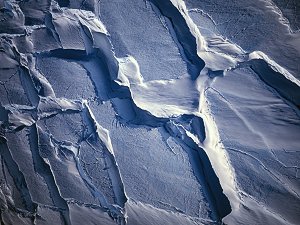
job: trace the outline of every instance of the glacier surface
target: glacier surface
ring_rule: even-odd
[[[247,1],[197,0],[120,0],[103,1],[89,0],[30,0],[24,1],[0,0],[0,192],[0,220],[2,225],[114,225],[182,225],[244,224],[275,225],[299,224],[300,218],[300,2],[296,0],[251,0]]]

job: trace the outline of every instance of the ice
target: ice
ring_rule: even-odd
[[[231,1],[209,0],[115,0],[111,1],[37,0],[21,1],[5,0],[0,3],[0,224],[72,225],[77,224],[161,225],[172,224],[297,224],[300,219],[299,147],[300,131],[299,30],[298,1],[274,0]]]

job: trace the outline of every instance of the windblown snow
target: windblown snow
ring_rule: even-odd
[[[26,1],[0,0],[0,220],[3,225],[178,225],[214,224],[243,225],[279,225],[298,224],[300,220],[300,4],[298,0],[250,0],[246,1],[196,0],[82,0],[30,0]]]

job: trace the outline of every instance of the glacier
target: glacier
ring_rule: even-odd
[[[296,0],[252,0],[248,1],[194,0],[120,0],[103,1],[88,0],[0,0],[0,220],[2,225],[114,225],[193,225],[234,224],[277,225],[298,224],[300,220],[300,53],[300,2]]]

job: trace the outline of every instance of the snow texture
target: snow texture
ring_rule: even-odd
[[[298,1],[278,0],[223,1],[219,0],[115,0],[108,1],[42,0],[18,1],[2,0],[0,5],[0,222],[5,225],[114,225],[134,225],[259,224],[298,224],[300,220],[300,58],[300,5]]]

